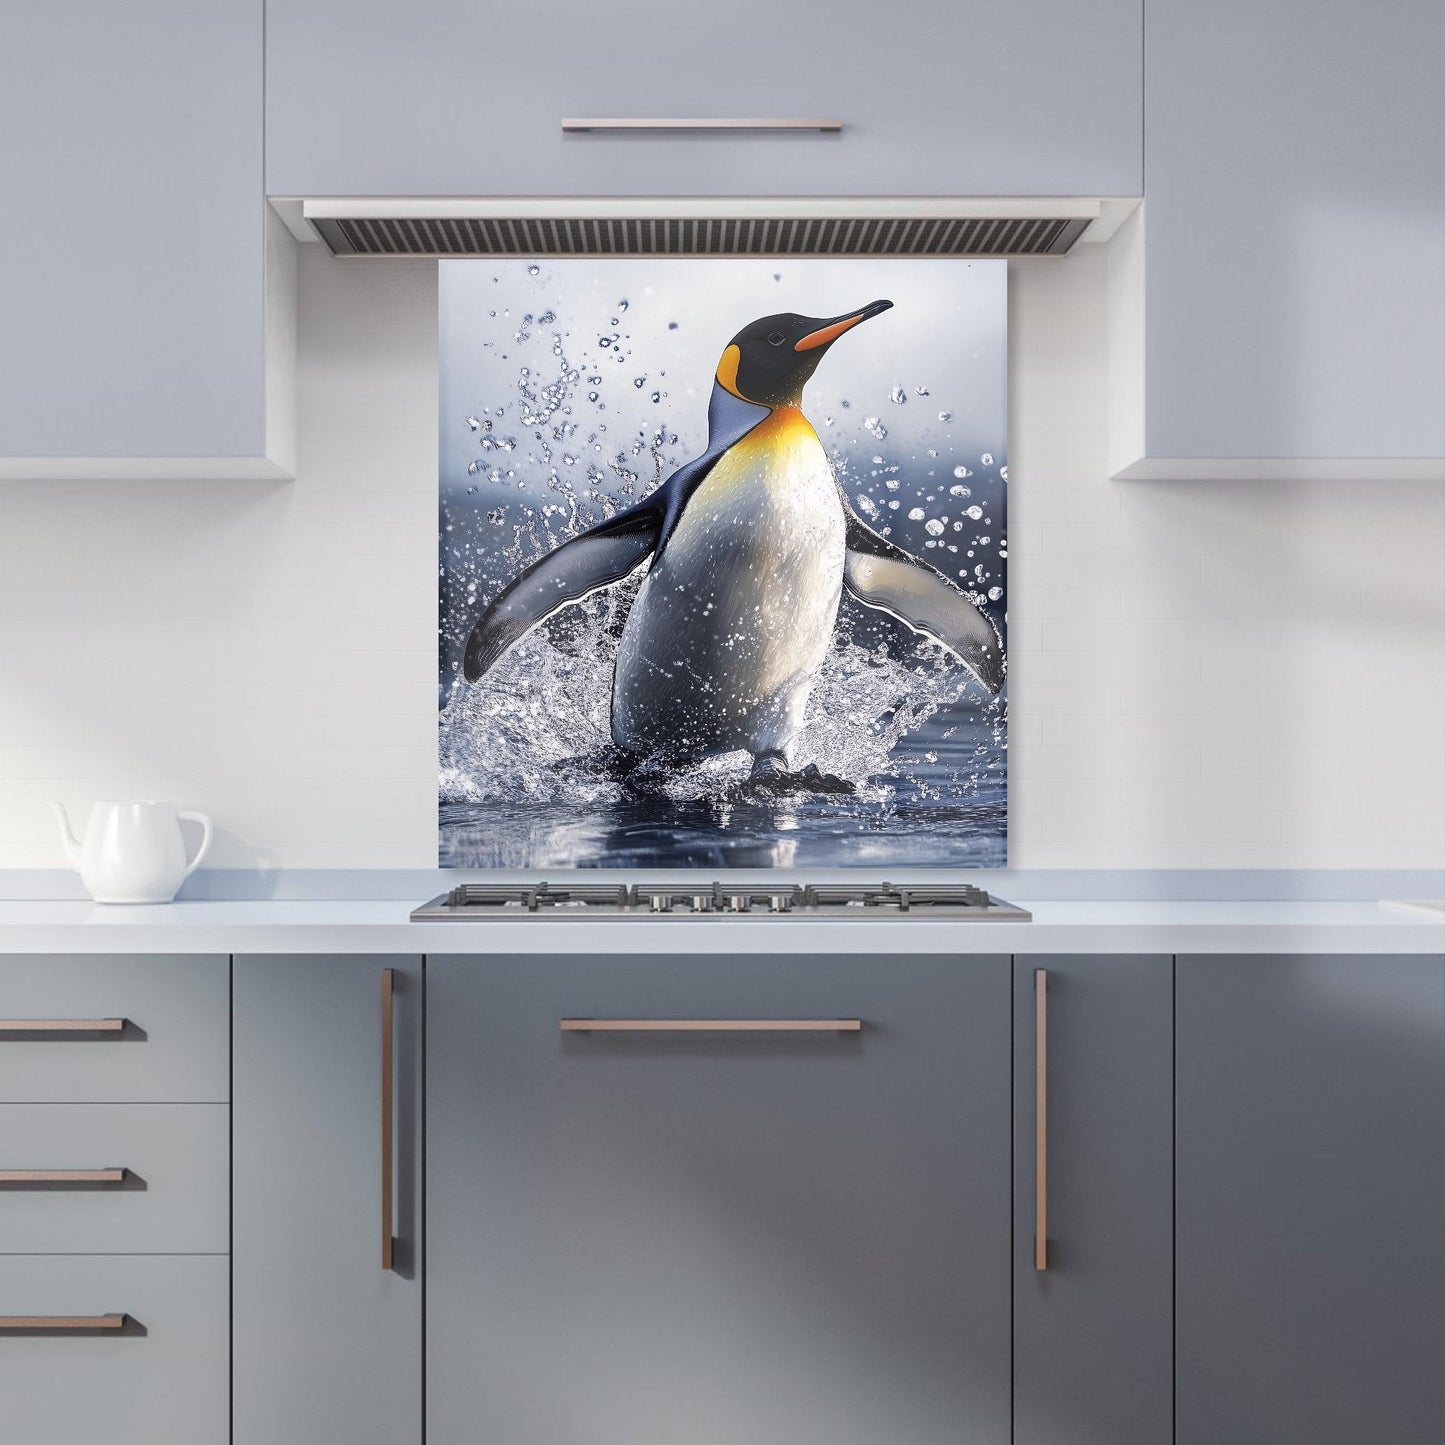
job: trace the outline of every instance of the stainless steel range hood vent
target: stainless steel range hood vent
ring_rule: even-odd
[[[791,202],[695,201],[691,202],[463,201],[307,201],[302,212],[333,253],[342,257],[639,256],[939,256],[972,257],[1061,256],[1069,252],[1100,211],[1097,201],[823,201],[811,199]]]

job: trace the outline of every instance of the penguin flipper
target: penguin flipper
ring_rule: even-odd
[[[465,650],[464,674],[467,681],[475,682],[519,639],[558,609],[626,576],[655,549],[661,531],[662,512],[650,499],[567,541],[528,567],[491,602],[471,630]]]
[[[956,655],[992,695],[998,693],[1004,681],[1004,654],[1001,640],[991,620],[960,589],[937,570],[886,540],[862,522],[848,509],[844,582],[848,591],[864,605],[888,613],[915,630],[936,640]]]

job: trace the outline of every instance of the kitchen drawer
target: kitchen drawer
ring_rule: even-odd
[[[1003,957],[737,955],[632,957],[428,956],[426,990],[426,1416],[428,1445],[565,1441],[596,1445],[729,1445],[784,1441],[791,1445],[1002,1445],[1010,1440],[1010,966]]]
[[[227,1105],[0,1104],[0,1253],[53,1253],[222,1254],[228,1251],[229,1111]],[[6,1171],[88,1171],[125,1170],[121,1181],[19,1181],[5,1178]]]
[[[227,1102],[229,1094],[229,959],[223,955],[18,955],[0,957],[0,1054],[0,1102]],[[126,1019],[123,1032],[16,1032],[5,1026],[20,1021],[79,1022]]]
[[[0,1324],[0,1436],[16,1445],[81,1445],[93,1441],[122,1445],[224,1445],[228,1430],[228,1262],[225,1258],[14,1256],[0,1258],[0,1317],[102,1316],[113,1311],[129,1316],[121,1330],[15,1332]]]

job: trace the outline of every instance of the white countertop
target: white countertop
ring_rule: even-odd
[[[437,954],[448,953],[695,953],[776,952],[855,953],[1445,953],[1445,924],[1427,914],[1369,902],[1033,902],[1014,899],[1034,914],[1032,923],[870,918],[819,921],[791,918],[663,919],[648,917],[525,918],[509,921],[410,923],[407,915],[420,900],[203,902],[127,907],[68,901],[0,902],[0,953],[116,952]]]

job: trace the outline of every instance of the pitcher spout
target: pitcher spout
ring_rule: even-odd
[[[49,806],[55,814],[61,837],[62,844],[72,866],[78,866],[80,857],[81,847],[79,840],[74,836],[66,810],[60,802],[51,800]]]

